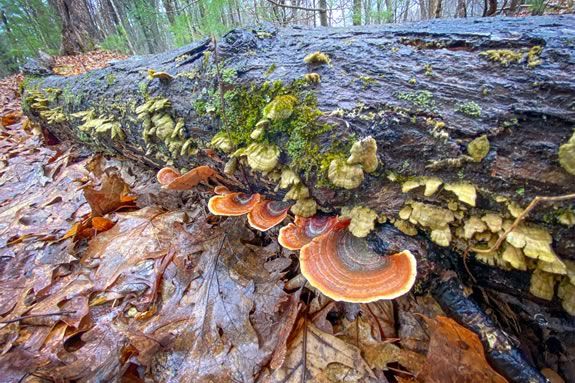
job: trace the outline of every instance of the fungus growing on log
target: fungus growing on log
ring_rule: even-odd
[[[303,217],[310,217],[316,214],[317,208],[317,204],[315,200],[311,198],[303,198],[298,200],[291,208],[292,214]]]
[[[328,171],[328,178],[335,186],[347,189],[353,189],[359,187],[364,180],[364,176],[362,168],[360,165],[349,165],[343,160],[334,159],[330,164]]]
[[[288,119],[292,115],[297,99],[295,96],[289,95],[282,95],[274,98],[269,104],[264,107],[263,112],[264,117],[271,120],[276,121],[280,121]]]
[[[158,181],[162,184],[164,188],[171,190],[189,190],[196,186],[201,182],[206,182],[209,178],[218,176],[218,172],[208,166],[199,166],[180,176],[176,170],[168,167],[162,169],[158,172],[157,177]],[[177,174],[177,177],[173,177]]]
[[[471,141],[467,146],[468,154],[472,157],[475,162],[481,162],[487,155],[490,149],[490,144],[488,139],[486,135],[483,135]]]
[[[377,149],[377,144],[374,138],[370,136],[354,143],[350,150],[350,156],[347,160],[347,164],[352,165],[358,164],[362,165],[363,170],[370,173],[376,170],[378,166]]]
[[[476,189],[474,185],[468,183],[462,182],[457,183],[453,183],[445,184],[444,187],[445,190],[453,192],[457,196],[459,200],[466,203],[471,206],[475,206],[476,198]]]
[[[571,174],[575,175],[575,132],[566,144],[560,145],[559,154],[559,161],[561,165],[565,170]]]
[[[349,230],[354,236],[359,237],[365,237],[374,229],[375,225],[375,221],[377,218],[377,214],[372,210],[368,208],[361,206],[356,206],[349,212],[349,217],[351,221],[349,225]]]
[[[269,200],[262,200],[254,206],[249,212],[247,218],[248,218],[248,222],[251,227],[261,231],[266,231],[282,222],[287,216],[290,205],[285,202]]]
[[[295,221],[280,229],[278,241],[284,248],[291,250],[298,250],[313,240],[314,238],[327,232],[339,221],[337,216],[316,216],[306,218],[298,216],[295,217]]]
[[[315,65],[328,64],[330,63],[330,59],[328,55],[322,52],[318,51],[312,53],[307,55],[304,59],[305,64]]]
[[[380,256],[370,249],[366,240],[355,237],[346,229],[350,222],[340,221],[328,232],[314,239],[300,250],[300,262],[301,272],[311,285],[319,290],[325,295],[337,301],[342,301],[358,303],[366,303],[384,299],[394,299],[408,292],[413,286],[416,276],[416,258],[407,250],[388,256]]]
[[[212,214],[222,216],[240,216],[249,213],[261,200],[260,194],[254,194],[250,195],[242,193],[237,192],[212,196],[208,203],[208,209]]]
[[[252,143],[247,148],[243,148],[236,151],[232,156],[246,156],[248,164],[253,170],[265,173],[272,171],[278,164],[280,153],[280,149],[275,145],[260,143]]]

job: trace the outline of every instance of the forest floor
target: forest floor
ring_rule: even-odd
[[[209,215],[206,204],[213,191],[206,185],[189,192],[162,190],[152,171],[124,158],[106,158],[58,143],[42,135],[42,127],[33,126],[21,114],[19,92],[20,74],[0,81],[0,187],[0,374],[2,382],[77,381],[179,381],[360,382],[411,381],[506,382],[488,364],[477,336],[445,316],[432,297],[408,295],[396,300],[357,305],[337,303],[297,284],[297,254],[281,248],[277,242],[277,228],[260,234],[248,228],[243,217],[223,219]],[[93,69],[119,57],[102,51],[81,56],[57,58],[57,74],[72,75]]]

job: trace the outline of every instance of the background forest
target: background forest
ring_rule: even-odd
[[[573,6],[573,0],[564,0],[560,4],[542,0],[0,0],[0,76],[16,71],[28,57],[37,56],[40,50],[49,54],[74,54],[100,48],[130,54],[154,53],[180,46],[207,35],[220,34],[234,27],[262,22],[271,22],[279,25],[340,26],[391,23],[446,17],[492,16],[502,14],[544,14],[546,7],[556,11],[560,8],[570,10]]]

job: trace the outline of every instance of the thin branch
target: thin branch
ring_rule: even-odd
[[[282,4],[275,2],[277,1],[271,0],[266,0],[270,3],[276,6],[284,8],[294,9],[307,11],[318,12],[326,12],[327,10],[328,9],[320,8],[310,8],[297,6]]]
[[[534,197],[534,198],[523,212],[521,212],[510,227],[499,238],[495,244],[491,247],[487,249],[481,249],[473,248],[470,250],[479,253],[490,253],[498,250],[502,243],[513,230],[526,218],[530,211],[534,209],[540,202],[556,202],[563,201],[571,199],[575,199],[575,193],[565,195],[550,197],[538,196]]]

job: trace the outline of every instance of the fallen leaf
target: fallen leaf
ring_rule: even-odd
[[[121,208],[133,205],[134,198],[127,198],[127,194],[129,193],[129,187],[119,175],[115,173],[110,174],[103,174],[100,186],[98,187],[88,185],[83,188],[84,195],[92,210],[93,216],[103,216],[108,213],[113,212]]]
[[[484,350],[480,340],[476,334],[460,325],[452,319],[442,316],[438,316],[434,319],[428,321],[431,332],[431,336],[426,364],[418,378],[421,382],[430,383],[445,383],[449,382],[466,383],[484,382],[499,383],[507,383],[506,379],[493,370],[486,360]]]

